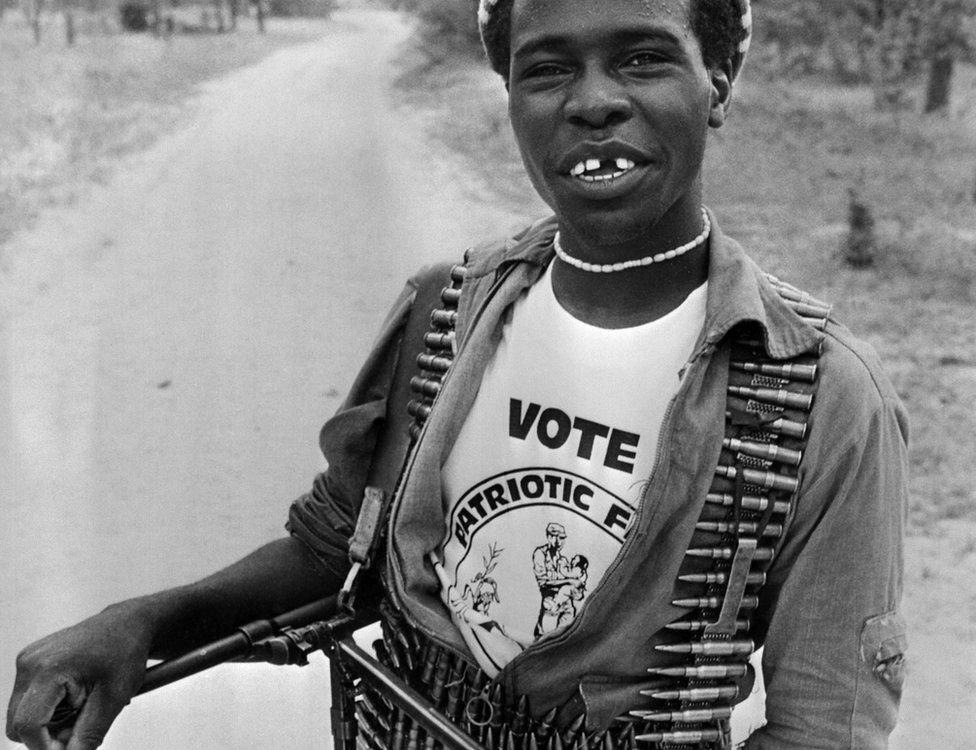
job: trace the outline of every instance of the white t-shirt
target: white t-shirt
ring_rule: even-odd
[[[655,459],[659,431],[667,408],[679,386],[679,373],[690,357],[704,322],[707,284],[695,289],[677,309],[652,323],[626,329],[603,329],[580,322],[560,306],[553,292],[550,267],[542,279],[525,292],[509,311],[498,348],[487,368],[477,397],[441,474],[447,528],[437,571],[442,583],[442,597],[481,667],[492,677],[522,649],[540,637],[563,629],[572,621],[619,553]]]

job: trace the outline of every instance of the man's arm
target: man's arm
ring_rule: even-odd
[[[870,357],[871,366],[834,374],[844,379],[840,395],[822,390],[821,409],[807,450],[812,461],[810,476],[804,476],[787,540],[771,571],[757,618],[767,624],[763,664],[767,693],[767,725],[750,737],[749,750],[808,748],[884,748],[895,724],[904,674],[905,630],[898,610],[902,587],[902,540],[907,503],[907,428],[904,411],[887,381],[867,377],[879,373]],[[832,374],[824,368],[824,381]]]
[[[236,563],[196,583],[121,602],[76,625],[43,638],[24,649],[17,658],[17,678],[8,708],[6,728],[8,738],[26,743],[30,749],[88,750],[100,745],[112,722],[142,684],[147,658],[165,658],[187,651],[253,620],[270,617],[337,591],[342,579],[342,558],[331,569],[293,537],[267,544]],[[54,710],[64,700],[80,711],[73,725],[60,731],[47,725]]]

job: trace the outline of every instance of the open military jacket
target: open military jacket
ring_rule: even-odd
[[[820,347],[820,384],[810,420],[811,429],[799,475],[800,490],[761,597],[751,637],[764,646],[763,669],[767,693],[767,725],[751,738],[748,748],[883,748],[894,723],[903,680],[904,624],[897,611],[902,587],[902,538],[907,499],[906,416],[873,351],[832,319],[823,334],[805,323],[781,299],[760,270],[734,241],[724,236],[712,216],[706,323],[664,422],[656,467],[619,557],[568,628],[529,647],[498,675],[508,694],[528,694],[534,715],[574,703],[587,712],[587,724],[596,729],[640,704],[639,688],[661,657],[652,647],[664,639],[663,626],[682,614],[671,605],[676,575],[703,504],[722,444],[730,333],[739,326],[753,326],[773,359],[786,359]],[[440,471],[476,395],[482,373],[500,338],[505,311],[541,274],[551,260],[554,219],[536,223],[518,236],[471,251],[457,321],[458,353],[430,417],[400,479],[389,524],[386,574],[391,594],[413,624],[439,642],[466,654],[465,646],[438,594],[438,585],[425,555],[444,540]],[[341,409],[322,429],[321,446],[330,467],[291,508],[288,528],[332,568],[342,567],[371,464],[377,461],[401,465],[406,451],[406,386],[394,377],[398,357],[414,358],[422,344],[402,341],[412,316],[430,316],[414,299],[430,273],[445,279],[446,266],[424,271],[407,283]]]

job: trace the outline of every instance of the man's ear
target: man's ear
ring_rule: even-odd
[[[720,65],[712,67],[709,72],[712,90],[711,97],[709,120],[709,127],[718,128],[722,126],[731,106],[733,84],[732,61],[727,59]]]

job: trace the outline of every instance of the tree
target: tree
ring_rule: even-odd
[[[873,86],[876,106],[880,108],[904,106],[909,85],[919,74],[928,73],[925,110],[930,111],[943,107],[948,100],[954,61],[976,53],[976,0],[754,0],[758,32],[777,49],[781,64],[791,70],[806,73],[829,73],[847,82],[866,81]]]
[[[924,111],[931,114],[948,106],[955,61],[976,52],[976,0],[926,0],[931,7],[932,17],[928,25],[925,43],[925,52],[928,65],[928,75]]]

